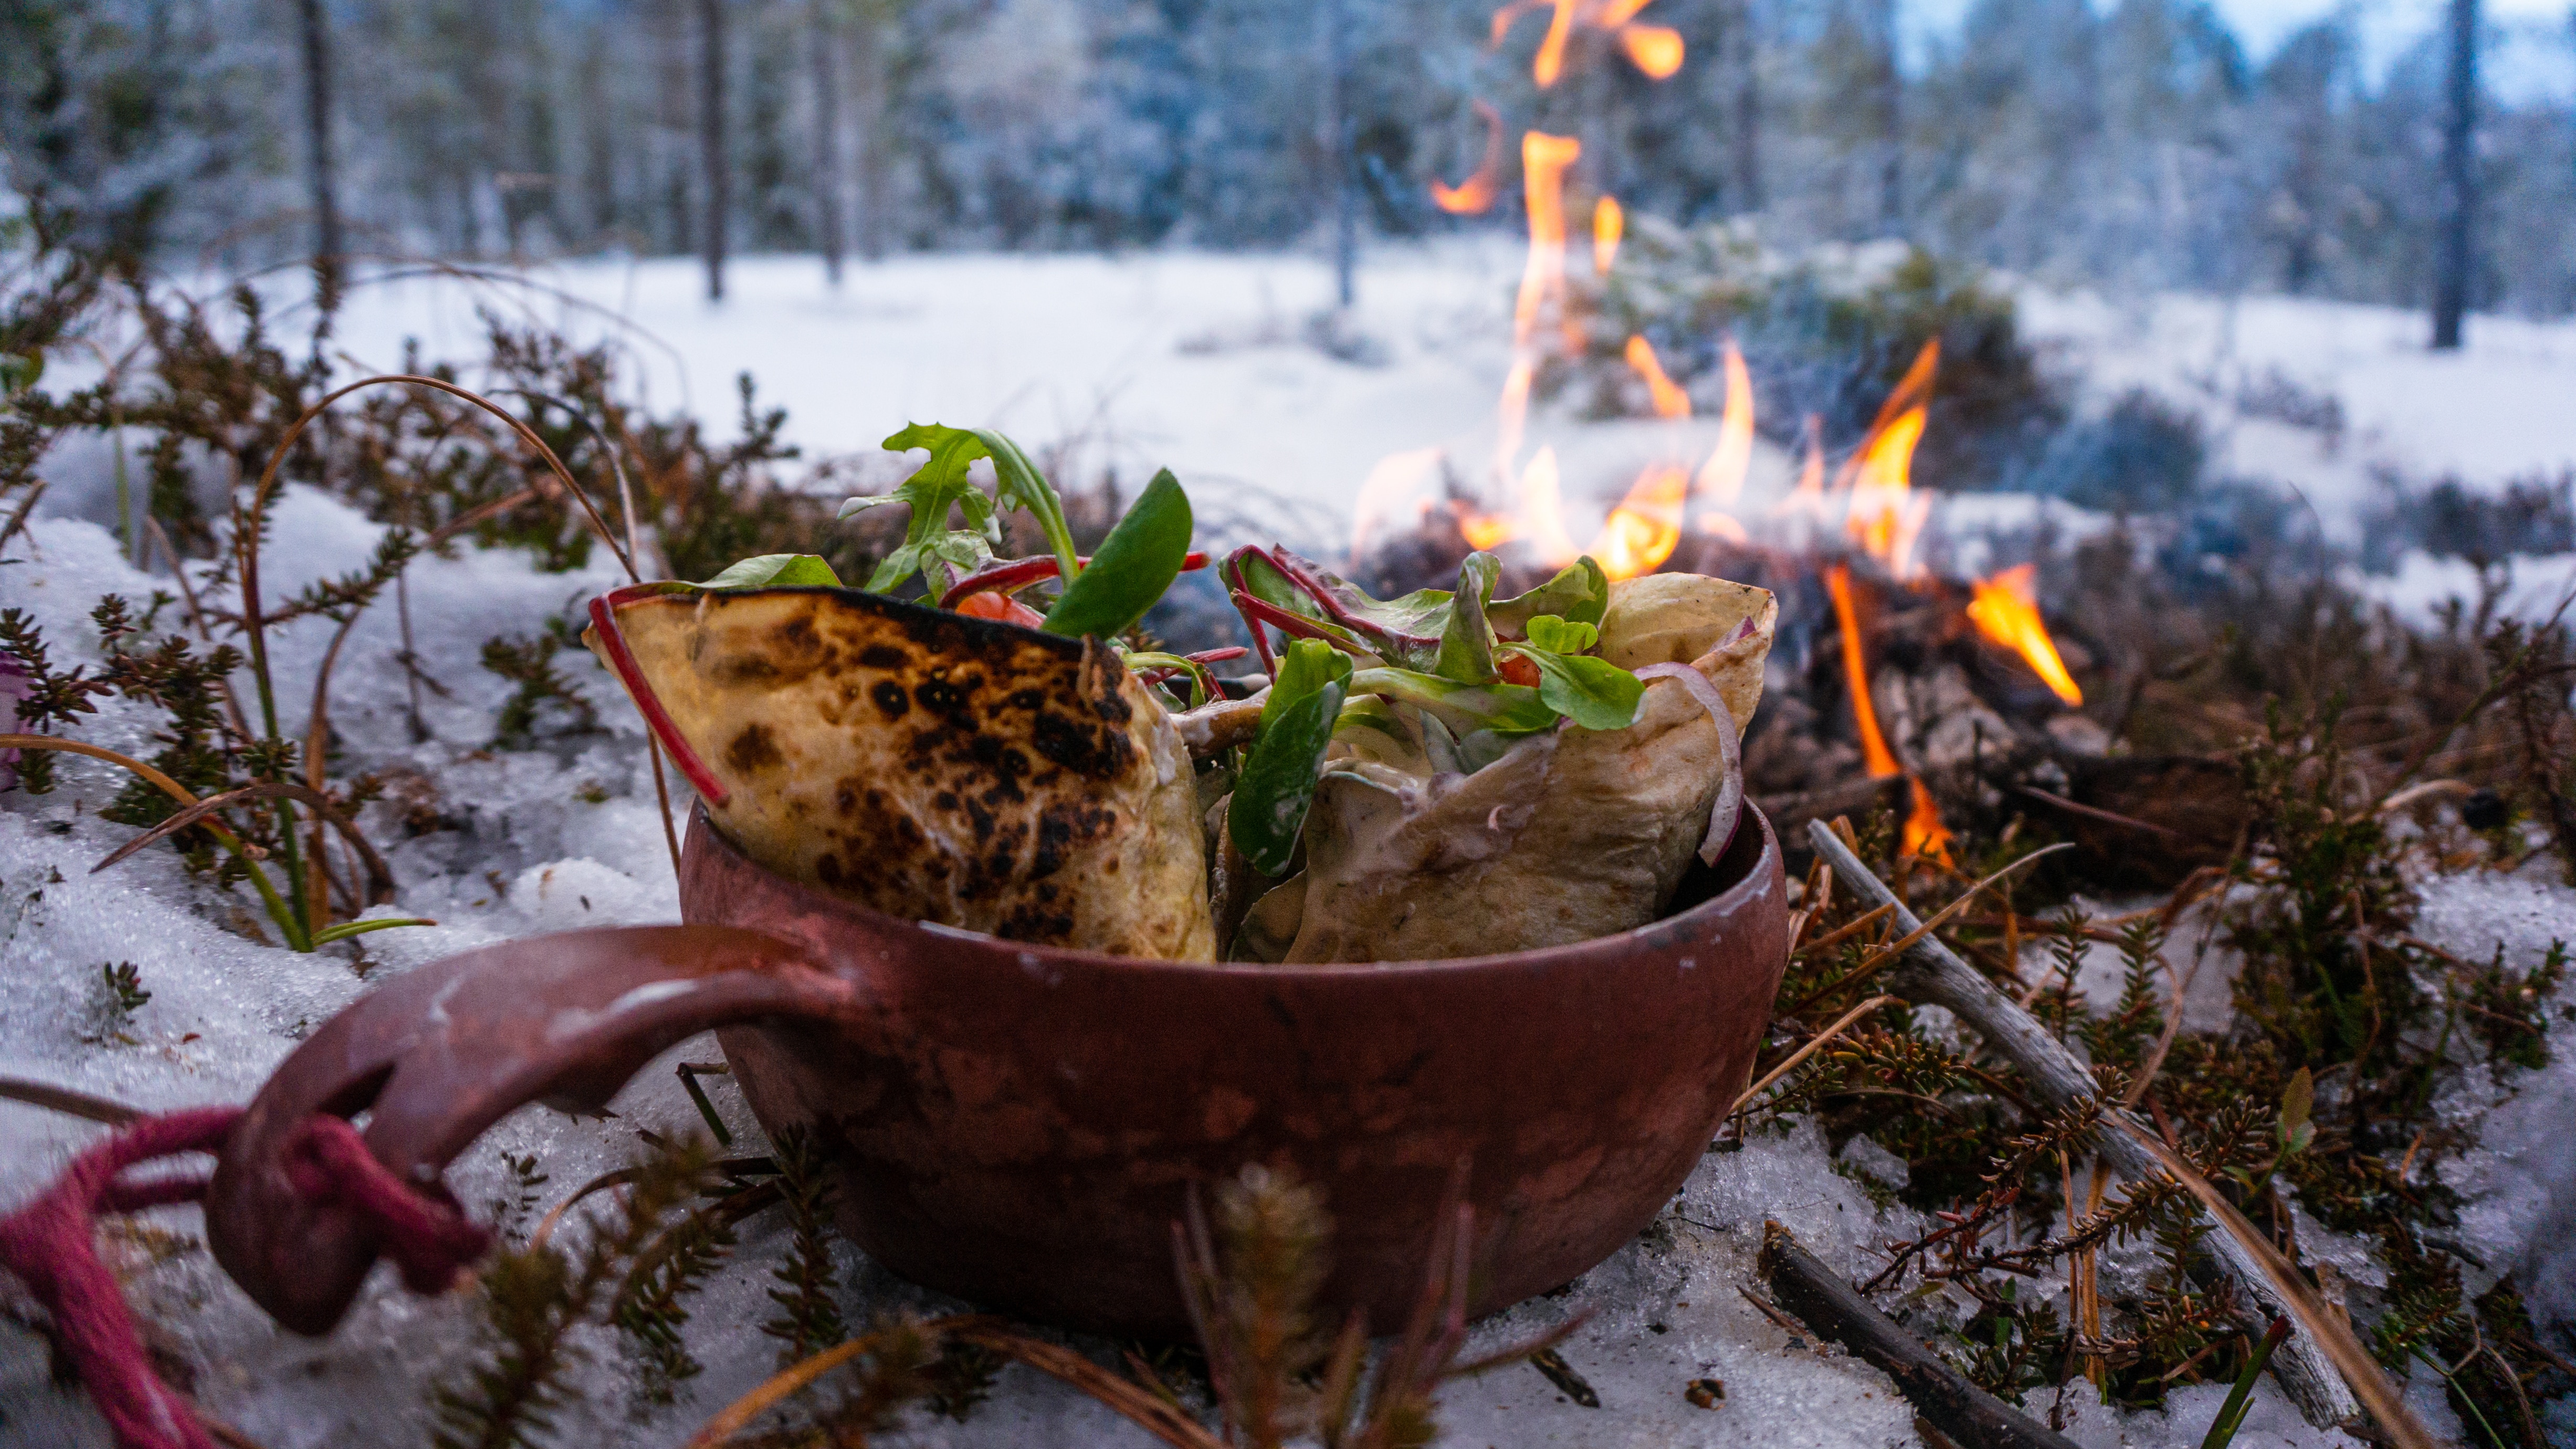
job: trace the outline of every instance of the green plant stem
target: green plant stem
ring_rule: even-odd
[[[2473,1396],[2460,1386],[2453,1369],[2445,1367],[2420,1344],[2413,1348],[2414,1355],[2436,1372],[2450,1387],[2460,1402],[2466,1405],[2491,1444],[2504,1445],[2508,1442],[2487,1419]]]
[[[314,948],[352,937],[386,929],[434,926],[438,922],[428,918],[382,918],[378,919],[349,921],[328,926],[313,934],[311,943]]]
[[[2288,1318],[2274,1318],[2241,1371],[2203,1441],[2201,1449],[2226,1449],[2237,1432],[2246,1413],[2252,1390],[2276,1348],[2287,1336],[2290,1326]]]
[[[78,741],[21,733],[0,735],[0,748],[55,750],[83,755],[122,767],[163,792],[185,809],[199,803],[196,796],[159,769],[116,751]],[[203,822],[218,841],[239,862],[258,891],[271,918],[287,937],[290,948],[301,952],[311,950],[311,943],[245,843],[218,819]]]

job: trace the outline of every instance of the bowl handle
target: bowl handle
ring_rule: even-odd
[[[876,996],[858,982],[823,971],[789,943],[750,929],[704,924],[580,931],[505,943],[418,968],[345,1009],[314,1032],[271,1075],[224,1144],[205,1203],[213,1255],[250,1296],[286,1327],[308,1334],[326,1333],[346,1311],[383,1246],[377,1226],[345,1203],[298,1193],[290,1162],[315,1112],[350,1118],[372,1109],[362,1134],[371,1155],[414,1191],[453,1204],[440,1170],[493,1123],[530,1101],[595,1113],[642,1066],[671,1045],[710,1027],[752,1021],[831,1023],[872,1013]]]

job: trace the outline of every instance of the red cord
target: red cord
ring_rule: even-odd
[[[218,1449],[188,1399],[166,1386],[152,1370],[131,1310],[96,1249],[95,1215],[202,1199],[207,1185],[203,1178],[173,1176],[129,1182],[121,1176],[131,1166],[184,1153],[217,1151],[243,1113],[239,1107],[207,1107],[142,1118],[74,1159],[50,1187],[0,1220],[0,1261],[51,1314],[58,1341],[123,1449]],[[409,1286],[421,1293],[442,1291],[490,1246],[490,1235],[447,1202],[424,1196],[393,1175],[369,1153],[354,1127],[336,1116],[314,1117],[289,1156],[290,1181],[307,1196],[340,1202],[373,1221]]]

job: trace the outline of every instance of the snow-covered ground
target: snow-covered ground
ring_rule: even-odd
[[[1368,362],[1342,361],[1308,341],[1308,326],[1331,302],[1332,276],[1309,256],[1142,252],[1123,256],[919,255],[850,268],[837,293],[807,257],[746,258],[730,267],[726,302],[705,302],[703,274],[686,260],[578,263],[529,272],[530,286],[420,276],[359,289],[341,322],[340,345],[355,357],[390,368],[413,337],[431,358],[474,354],[478,305],[587,336],[623,338],[652,398],[693,407],[722,435],[735,426],[732,380],[746,370],[791,415],[793,436],[818,452],[862,451],[910,419],[996,426],[1032,443],[1079,437],[1084,467],[1114,464],[1130,478],[1170,465],[1198,498],[1239,501],[1281,531],[1336,545],[1375,469],[1398,455],[1436,449],[1471,487],[1491,481],[1498,398],[1511,347],[1505,299],[1521,272],[1519,244],[1491,235],[1371,250],[1360,274],[1355,330],[1370,344]],[[2141,385],[2203,417],[2214,476],[2271,480],[2297,489],[2335,540],[2357,546],[2387,469],[2417,483],[2448,475],[2480,490],[2576,467],[2576,324],[2474,316],[2460,352],[2431,352],[2422,312],[2285,298],[2107,297],[2019,286],[2023,332],[2094,406]],[[1703,459],[1716,440],[1714,420],[1585,422],[1544,403],[1534,411],[1526,445],[1558,450],[1570,533],[1583,539],[1647,462]],[[2450,594],[2475,595],[2474,570],[2417,552],[2362,587],[2420,617]],[[2576,578],[2576,557],[2519,559],[2509,609],[2544,613]],[[2301,426],[2243,396],[2281,383],[2341,411],[2340,429]],[[1997,516],[2029,517],[1990,495],[1936,511],[1930,533],[1972,539]],[[1766,441],[1757,450],[1744,510],[1751,517],[1792,483],[1794,461]],[[1403,508],[1402,496],[1371,500],[1371,511]]]
[[[1211,502],[1241,482],[1338,527],[1381,457],[1442,447],[1473,477],[1491,452],[1514,250],[1467,245],[1373,256],[1362,278],[1361,328],[1386,354],[1379,366],[1339,361],[1299,339],[1330,283],[1317,264],[1289,257],[916,258],[856,269],[836,297],[807,260],[754,258],[733,268],[731,300],[709,308],[686,264],[580,265],[539,274],[553,294],[425,279],[360,290],[340,344],[364,364],[392,368],[408,335],[432,358],[474,355],[473,303],[520,307],[578,334],[628,336],[657,400],[730,427],[732,375],[750,369],[809,448],[855,451],[911,419],[997,424],[1034,443],[1079,434],[1120,467],[1168,463]],[[609,581],[606,574],[538,575],[509,553],[417,562],[410,579],[424,667],[452,693],[426,699],[427,742],[411,738],[390,607],[362,622],[340,663],[333,710],[350,762],[395,777],[403,800],[370,808],[401,884],[399,908],[442,924],[364,937],[365,950],[297,956],[240,934],[245,902],[187,879],[163,850],[88,874],[130,831],[95,818],[122,782],[107,767],[68,759],[52,796],[0,795],[0,1057],[8,1070],[156,1108],[241,1100],[311,1026],[394,972],[489,940],[581,925],[671,920],[677,901],[634,725],[608,679],[579,655],[562,656],[608,731],[534,752],[488,752],[505,686],[475,663],[485,638],[528,631]],[[1738,1295],[1767,1216],[1849,1269],[1875,1238],[1900,1232],[1808,1134],[1711,1155],[1659,1224],[1561,1298],[1524,1305],[1482,1330],[1496,1344],[1585,1305],[1599,1314],[1563,1351],[1600,1392],[1600,1410],[1572,1406],[1528,1368],[1454,1386],[1443,1398],[1454,1444],[1882,1446],[1915,1442],[1910,1412],[1876,1371],[1796,1346]],[[2576,329],[2478,321],[2463,357],[2433,360],[2407,341],[2414,319],[2364,309],[2246,302],[2236,310],[2234,358],[2334,392],[2352,423],[2335,456],[2310,431],[2240,419],[2224,443],[2231,466],[2286,475],[2335,500],[2356,498],[2374,456],[2483,483],[2576,460]],[[153,1258],[125,1239],[136,1297],[195,1365],[204,1400],[273,1449],[422,1443],[422,1387],[464,1361],[468,1326],[462,1301],[419,1302],[381,1279],[348,1323],[320,1343],[279,1334],[188,1244]],[[2483,1120],[2477,1149],[2446,1169],[2475,1204],[2464,1231],[2491,1271],[2519,1271],[2537,1306],[2576,1316],[2576,1258],[2554,1255],[2576,1217],[2576,1165],[2547,1147],[2576,1094],[2576,1033],[2560,1028],[2557,1063],[2526,1082],[2471,1084],[2449,1108]],[[709,1366],[673,1409],[630,1415],[621,1358],[603,1338],[562,1442],[672,1444],[771,1367],[766,1271],[782,1250],[774,1223],[755,1218],[735,1261],[696,1308],[691,1344]],[[2141,314],[2030,294],[2032,330],[2104,390],[2134,378],[2186,397],[2215,362],[2217,304],[2175,298]],[[499,1193],[502,1152],[542,1151],[557,1194],[624,1157],[636,1127],[677,1131],[695,1120],[665,1064],[642,1072],[607,1124],[522,1112],[461,1160],[452,1180],[469,1205]],[[86,613],[100,593],[151,594],[94,522],[49,515],[0,575],[0,607],[28,608],[66,657],[96,649]],[[2472,880],[2433,887],[2422,934],[2477,960],[2501,943],[2527,965],[2551,934],[2576,935],[2576,892],[2531,882]],[[1012,1368],[994,1401],[963,1425],[912,1419],[898,1443],[1145,1445],[1146,1435],[1053,1382]],[[0,1328],[0,1444],[104,1443],[83,1402],[48,1387],[37,1339]],[[1541,412],[1530,440],[1558,445],[1571,479],[1625,480],[1640,454],[1705,452],[1713,425],[1585,424]],[[269,557],[274,592],[357,564],[377,530],[336,502],[291,491]],[[2165,1415],[2117,1416],[2068,1395],[2069,1433],[2094,1448],[2197,1444],[2221,1394],[2182,1389]],[[0,1103],[0,1203],[20,1200],[98,1130]],[[101,965],[131,960],[151,994],[122,1042],[99,1030]],[[848,1257],[849,1318],[937,1303]],[[2267,1384],[2239,1445],[2349,1443],[2306,1429]],[[286,699],[299,699],[325,639],[309,622],[278,646]],[[143,748],[141,717],[111,702],[81,732],[102,745]],[[407,838],[395,813],[416,803],[456,824]],[[1696,1408],[1681,1387],[1704,1376],[1727,1383],[1720,1408]],[[1788,468],[1765,448],[1755,486],[1780,487]],[[96,510],[72,479],[54,502],[64,514]],[[197,1231],[191,1210],[156,1215],[173,1233]],[[739,1129],[757,1128],[718,1090]]]

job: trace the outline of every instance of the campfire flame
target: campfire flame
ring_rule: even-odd
[[[1533,78],[1541,89],[1551,87],[1561,75],[1565,55],[1580,0],[1554,0],[1554,11],[1549,29],[1533,61]]]
[[[1910,463],[1928,419],[1928,403],[1939,360],[1938,337],[1927,343],[1882,407],[1860,450],[1845,467],[1842,483],[1850,498],[1845,525],[1850,536],[1900,580],[1916,577],[1921,569],[1912,556],[1913,546],[1931,509],[1931,498],[1911,494]]]
[[[1692,480],[1685,470],[1667,464],[1647,467],[1619,505],[1611,511],[1589,551],[1610,580],[1623,580],[1651,573],[1672,555],[1680,542],[1685,500]]]
[[[1581,157],[1580,140],[1531,130],[1523,136],[1523,158],[1528,215],[1529,246],[1524,275],[1516,298],[1514,318],[1516,348],[1526,349],[1534,336],[1547,301],[1554,299],[1561,309],[1565,296],[1565,264],[1566,225],[1563,201],[1564,173]]]
[[[1551,87],[1561,75],[1574,28],[1579,22],[1613,33],[1624,54],[1641,72],[1658,81],[1676,74],[1685,60],[1685,44],[1679,32],[1668,27],[1635,23],[1634,19],[1652,0],[1514,0],[1493,13],[1490,44],[1498,48],[1517,19],[1542,8],[1552,8],[1551,24],[1533,60],[1532,76],[1541,89]]]
[[[1946,867],[1953,863],[1948,847],[1953,836],[1944,824],[1932,795],[1919,778],[1909,778],[1912,804],[1903,828],[1903,850],[1904,854],[1930,857]]]
[[[1684,62],[1685,48],[1683,38],[1676,30],[1661,26],[1616,23],[1614,27],[1623,52],[1637,69],[1652,79],[1663,80],[1678,72]],[[1643,6],[1644,0],[1634,5],[1613,4],[1612,12],[1624,9],[1631,14]]]
[[[1974,596],[1965,613],[1988,640],[2016,651],[2063,702],[2070,706],[2081,706],[2084,697],[2062,661],[2037,605],[2035,583],[2036,565],[2025,563],[1973,583]]]
[[[1595,268],[1597,273],[1605,277],[1611,272],[1624,231],[1624,210],[1614,197],[1603,195],[1596,203],[1593,215],[1593,239]]]
[[[1946,866],[1952,863],[1948,848],[1952,837],[1927,786],[1900,766],[1881,732],[1872,699],[1848,568],[1834,564],[1824,574],[1841,634],[1846,679],[1863,753],[1865,769],[1872,779],[1907,774],[1911,803],[1903,829],[1903,849],[1906,854],[1927,856]]]
[[[1457,187],[1449,187],[1435,178],[1431,184],[1431,194],[1436,206],[1445,212],[1456,215],[1480,214],[1491,208],[1498,196],[1502,149],[1503,125],[1501,115],[1491,104],[1479,99],[1472,103],[1485,128],[1486,141],[1483,159],[1476,171]]]
[[[1697,474],[1696,489],[1705,498],[1723,508],[1732,508],[1740,495],[1751,464],[1754,439],[1755,413],[1749,372],[1738,346],[1730,339],[1725,347],[1723,363],[1726,386],[1717,444]],[[1734,531],[1739,538],[1743,535],[1739,525]]]
[[[1650,343],[1641,335],[1632,335],[1626,344],[1625,361],[1647,383],[1656,416],[1668,419],[1688,419],[1693,409],[1687,392],[1671,380]]]
[[[1870,690],[1848,568],[1839,564],[1827,568],[1824,575],[1841,634],[1846,681],[1861,742],[1865,768],[1870,778],[1884,778],[1903,773],[1880,729]]]

